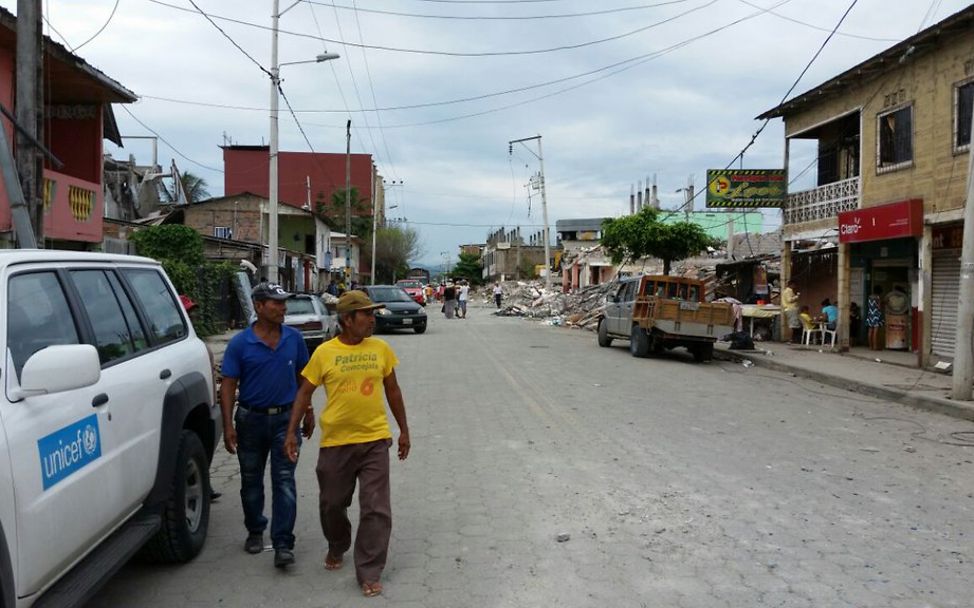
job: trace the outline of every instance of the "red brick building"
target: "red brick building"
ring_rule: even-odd
[[[317,211],[319,201],[330,205],[334,192],[344,192],[345,186],[346,154],[340,153],[283,152],[279,153],[278,168],[279,178],[278,183],[280,203],[300,208],[307,204],[310,197],[312,211]],[[224,163],[224,192],[227,196],[247,192],[264,197],[269,197],[269,147],[253,145],[232,145],[223,147]],[[352,214],[358,216],[372,216],[371,207],[373,188],[381,178],[376,174],[371,154],[351,154],[351,187],[357,190],[361,204],[353,207]],[[383,209],[380,187],[378,209]]]

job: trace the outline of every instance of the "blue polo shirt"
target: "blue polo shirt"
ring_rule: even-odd
[[[286,325],[281,325],[281,336],[276,348],[272,349],[255,335],[252,326],[233,337],[228,344],[223,357],[221,369],[222,376],[239,379],[239,403],[246,408],[261,409],[292,404],[295,399],[298,385],[297,376],[309,360],[308,351],[300,332]]]

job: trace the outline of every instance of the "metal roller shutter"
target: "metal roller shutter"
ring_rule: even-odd
[[[950,357],[954,355],[955,336],[959,298],[960,251],[953,251],[949,253],[938,253],[933,257],[932,278],[932,310],[931,320],[932,352],[937,355]]]

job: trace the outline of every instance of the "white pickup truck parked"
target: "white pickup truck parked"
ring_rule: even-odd
[[[197,556],[206,538],[210,502],[209,465],[221,432],[210,359],[205,344],[199,339],[159,263],[140,257],[58,251],[0,250],[0,559],[0,608],[81,605],[137,551],[161,561],[182,562]]]

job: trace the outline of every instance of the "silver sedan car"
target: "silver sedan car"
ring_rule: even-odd
[[[287,310],[285,318],[285,324],[301,332],[310,353],[322,343],[340,333],[336,315],[331,313],[318,296],[309,294],[292,294],[287,301]]]

